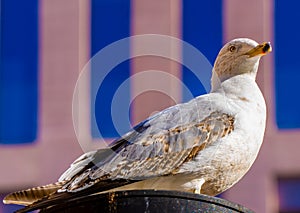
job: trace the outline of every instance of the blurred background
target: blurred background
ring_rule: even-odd
[[[72,101],[75,85],[81,71],[92,56],[111,43],[130,36],[144,34],[160,34],[173,36],[188,42],[202,52],[212,64],[219,50],[225,42],[237,37],[249,37],[259,42],[270,41],[274,51],[262,59],[257,80],[266,100],[268,109],[267,127],[263,146],[256,162],[247,175],[231,189],[224,193],[221,197],[245,206],[257,212],[279,213],[291,213],[300,212],[300,106],[298,80],[300,76],[299,43],[300,32],[299,28],[300,14],[298,10],[300,2],[296,0],[255,0],[251,1],[231,0],[216,0],[208,1],[186,0],[35,0],[28,1],[15,0],[0,0],[1,13],[0,34],[0,198],[12,191],[56,181],[73,160],[83,153],[82,145],[77,141],[87,141],[86,150],[104,146],[92,129],[99,128],[103,137],[108,142],[119,136],[111,119],[111,103],[114,95],[120,84],[133,75],[148,70],[156,70],[163,71],[181,80],[191,91],[193,95],[200,95],[206,92],[203,86],[191,71],[179,63],[166,58],[151,56],[136,57],[121,63],[111,71],[99,89],[95,103],[91,101],[93,82],[93,70],[83,81],[80,88],[80,112],[79,133],[75,134],[72,118]],[[161,82],[157,79],[146,78],[138,81],[133,79],[123,101],[125,105],[131,105],[129,115],[132,126],[155,112],[185,100],[181,85],[171,78]],[[131,98],[131,94],[136,94],[139,86],[152,81],[159,84],[168,92],[148,91]],[[180,48],[174,47],[170,43],[170,53],[188,58]],[[19,207],[0,205],[0,213],[11,212]],[[134,44],[130,44],[128,55],[139,48]],[[90,121],[95,114],[97,124]],[[91,108],[95,104],[95,113]],[[120,105],[120,111],[125,106]]]

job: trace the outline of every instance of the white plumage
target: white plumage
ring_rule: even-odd
[[[109,148],[93,151],[85,154],[75,161],[71,166],[60,178],[51,190],[47,191],[49,186],[36,188],[10,194],[4,199],[4,203],[11,203],[26,204],[37,201],[28,207],[24,210],[39,208],[69,197],[76,196],[77,193],[86,194],[103,192],[108,190],[149,189],[179,190],[212,195],[219,194],[233,185],[244,176],[255,160],[263,140],[266,118],[266,108],[264,99],[255,81],[259,61],[261,56],[271,51],[271,47],[269,43],[258,44],[254,41],[249,39],[235,39],[226,44],[221,50],[215,62],[212,78],[212,91],[208,94],[200,96],[188,102],[171,107],[145,120],[121,138],[112,143]],[[36,200],[43,198],[40,202]]]

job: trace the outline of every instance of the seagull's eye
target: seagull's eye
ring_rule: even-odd
[[[232,52],[234,52],[236,49],[236,47],[232,45],[232,46],[229,47],[229,51]]]

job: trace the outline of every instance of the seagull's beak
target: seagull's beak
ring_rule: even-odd
[[[262,56],[267,54],[272,51],[272,48],[270,42],[263,42],[265,43],[260,44],[246,52],[245,55],[247,55],[251,58],[252,57],[258,56]]]

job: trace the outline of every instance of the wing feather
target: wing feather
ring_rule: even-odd
[[[199,122],[194,122],[174,127],[167,130],[157,131],[153,128],[150,132],[157,132],[154,134],[145,134],[146,128],[141,132],[135,132],[135,135],[124,140],[121,145],[117,142],[118,147],[109,158],[107,163],[100,162],[95,162],[95,166],[75,178],[72,185],[68,190],[77,190],[81,187],[80,183],[88,177],[91,182],[98,180],[116,179],[142,180],[161,175],[169,175],[183,163],[194,158],[197,154],[207,146],[230,133],[233,129],[234,117],[224,113],[214,112]],[[78,187],[76,186],[78,182]]]

